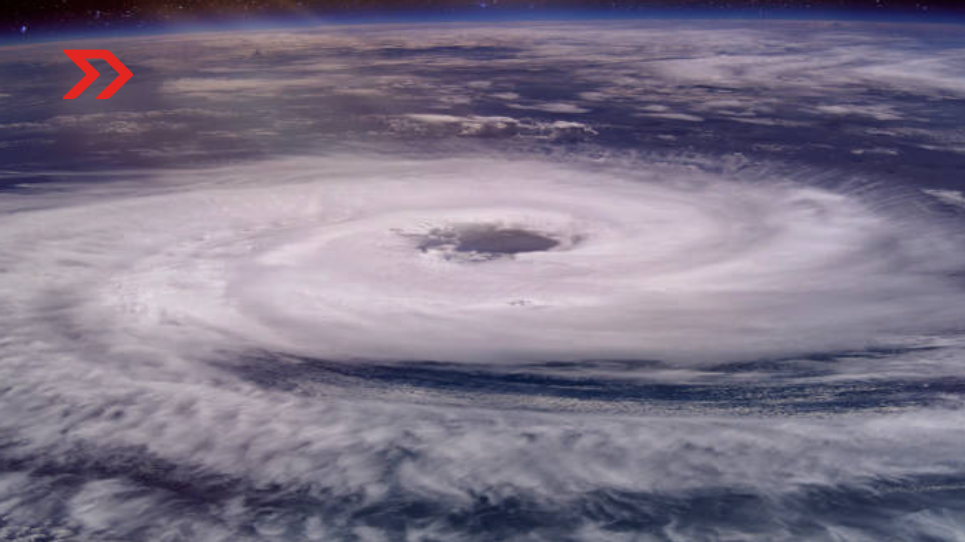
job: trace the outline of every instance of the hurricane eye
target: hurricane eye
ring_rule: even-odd
[[[418,236],[417,247],[424,252],[440,252],[445,256],[474,255],[474,260],[488,260],[523,253],[548,251],[560,245],[559,241],[548,234],[527,229],[487,224],[475,224],[443,228],[436,228],[423,235]]]

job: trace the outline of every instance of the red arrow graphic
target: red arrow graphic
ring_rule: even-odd
[[[85,77],[81,80],[65,95],[63,99],[74,99],[83,93],[101,74],[86,60],[90,59],[103,59],[114,69],[118,72],[117,78],[97,96],[97,99],[108,99],[127,82],[134,74],[108,50],[64,50],[63,52],[79,67],[85,72]]]

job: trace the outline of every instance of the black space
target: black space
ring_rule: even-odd
[[[500,18],[554,16],[583,17],[612,17],[665,16],[775,18],[797,17],[812,18],[875,18],[941,22],[965,19],[965,4],[959,0],[390,0],[6,0],[0,7],[0,39],[28,39],[66,32],[94,32],[160,29],[195,24],[221,24],[234,21],[259,21],[275,18],[297,21],[306,17],[368,17],[391,18],[421,17]]]

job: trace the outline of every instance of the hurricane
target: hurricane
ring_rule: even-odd
[[[965,378],[965,201],[961,189],[962,38],[951,30],[787,22],[773,31],[737,22],[611,22],[369,26],[124,38],[110,45],[135,75],[111,100],[45,102],[39,68],[76,75],[53,43],[0,49],[0,540],[262,542],[961,540],[965,529]]]
[[[796,520],[758,526],[774,536],[849,526],[845,511],[819,508],[818,495],[829,494],[855,508],[868,498],[884,503],[890,529],[925,522],[933,528],[960,528],[954,516],[934,517],[902,508],[909,492],[959,493],[962,414],[948,392],[961,350],[965,292],[955,275],[965,264],[959,221],[929,209],[924,194],[900,193],[854,179],[834,182],[771,169],[702,167],[699,159],[625,157],[606,161],[505,156],[422,159],[357,155],[334,155],[164,174],[133,191],[126,182],[50,191],[4,202],[2,213],[4,322],[2,382],[4,451],[4,509],[29,518],[57,509],[86,528],[132,540],[145,530],[145,513],[163,530],[217,541],[242,528],[256,537],[327,539],[348,531],[362,539],[408,515],[424,537],[470,536],[489,516],[533,524],[547,537],[648,524],[671,539],[705,535],[710,496],[725,490],[728,515],[763,507],[800,513]],[[925,399],[908,400],[908,386],[923,388]],[[849,415],[821,415],[843,405]]]

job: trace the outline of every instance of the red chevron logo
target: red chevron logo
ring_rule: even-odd
[[[87,59],[101,59],[106,61],[118,74],[117,78],[97,96],[97,99],[107,99],[113,96],[134,74],[108,50],[91,50],[67,50],[63,51],[74,63],[84,71],[85,77],[81,80],[65,95],[63,99],[74,99],[81,95],[101,74],[89,63]]]

